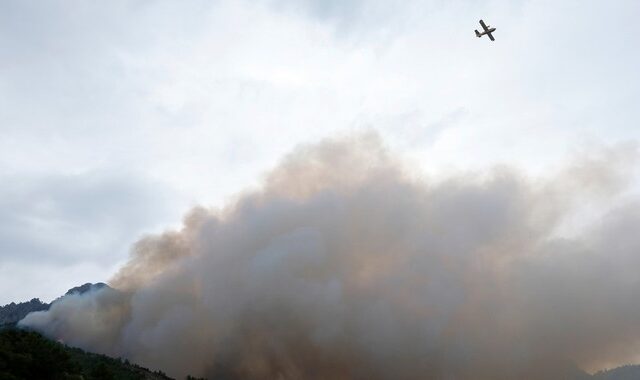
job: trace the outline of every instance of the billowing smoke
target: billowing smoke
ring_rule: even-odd
[[[366,134],[297,149],[269,174],[260,190],[247,191],[220,210],[199,208],[188,213],[181,230],[143,238],[134,246],[131,259],[110,282],[116,289],[66,297],[47,312],[31,314],[21,323],[85,349],[121,357],[181,377],[188,374],[213,378],[289,379],[541,379],[568,378],[576,368],[591,369],[635,359],[640,351],[640,205],[625,192],[625,180],[636,152],[633,147],[618,146],[576,162],[546,179],[532,179],[504,167],[480,174],[466,173],[432,182],[422,178],[384,148],[378,136]]]

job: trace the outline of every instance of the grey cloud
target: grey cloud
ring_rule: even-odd
[[[5,177],[3,187],[0,191],[0,248],[4,261],[19,261],[66,264],[80,260],[92,260],[110,262],[126,253],[125,241],[131,241],[144,228],[148,228],[171,213],[173,204],[168,202],[170,190],[160,185],[134,178],[102,173],[89,173],[84,175],[51,176],[43,178]]]

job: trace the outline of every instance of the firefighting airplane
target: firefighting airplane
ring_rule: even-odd
[[[490,39],[491,41],[495,41],[495,40],[492,34],[496,29],[497,28],[492,28],[489,26],[485,24],[483,20],[479,21],[484,30],[481,34],[478,30],[474,30],[477,37],[482,37],[480,36],[487,35]]]

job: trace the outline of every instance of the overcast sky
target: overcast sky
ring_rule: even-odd
[[[37,297],[48,301],[80,283],[106,281],[127,258],[130,245],[142,235],[178,225],[184,213],[193,205],[220,206],[236,192],[260,184],[261,177],[297,144],[368,128],[378,131],[392,149],[409,156],[426,172],[434,175],[507,163],[539,174],[551,169],[567,156],[592,146],[637,140],[640,126],[640,2],[635,0],[445,1],[286,0],[244,1],[49,1],[3,0],[0,9],[0,304]],[[496,42],[474,36],[480,17],[496,28]]]

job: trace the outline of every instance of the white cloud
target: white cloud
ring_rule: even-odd
[[[0,4],[0,105],[0,179],[10,189],[40,185],[40,191],[22,191],[23,201],[11,206],[16,218],[28,218],[51,177],[84,176],[94,173],[123,173],[118,181],[155,184],[141,189],[135,199],[148,199],[151,209],[167,202],[146,195],[159,191],[176,194],[171,205],[152,217],[132,218],[131,229],[139,232],[176,218],[180,211],[195,203],[218,204],[245,186],[257,184],[261,175],[297,143],[364,127],[376,128],[397,148],[415,157],[419,164],[435,172],[451,167],[472,168],[505,161],[542,171],[584,141],[606,142],[637,138],[635,122],[639,119],[640,88],[638,39],[640,26],[634,19],[640,7],[634,0],[613,2],[489,1],[481,3],[430,1],[358,1],[338,2],[273,0],[269,1],[107,2],[103,3],[19,1]],[[74,229],[86,221],[74,220],[72,188],[62,188],[63,205],[55,220]],[[121,257],[134,236],[110,234],[97,224],[85,223],[89,241],[107,232]],[[106,189],[90,196],[96,213],[107,212],[122,193]],[[498,27],[495,44],[472,35],[479,17]],[[55,242],[50,252],[24,248],[45,261],[75,247]],[[12,245],[18,235],[28,242],[30,227],[3,236],[0,246]],[[11,280],[1,279],[0,286],[10,290]],[[47,233],[58,231],[47,221]],[[102,254],[99,249],[86,258]]]

